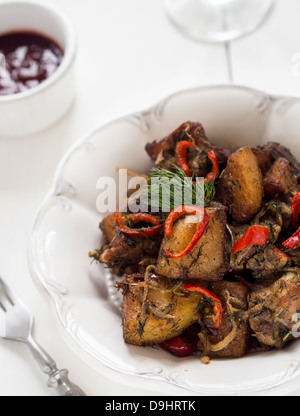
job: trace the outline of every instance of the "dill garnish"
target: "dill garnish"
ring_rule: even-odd
[[[170,213],[171,211],[180,206],[204,206],[208,204],[214,199],[216,191],[214,182],[206,183],[203,178],[192,178],[187,176],[184,171],[177,166],[173,165],[174,172],[158,167],[153,168],[150,172],[150,179],[147,188],[144,192],[143,197],[146,197],[148,201],[148,205],[151,206],[151,211],[166,214]]]

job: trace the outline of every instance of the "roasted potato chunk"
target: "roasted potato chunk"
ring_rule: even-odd
[[[211,220],[204,235],[191,252],[179,259],[172,259],[165,256],[165,250],[176,253],[182,251],[187,247],[196,231],[197,224],[190,222],[189,216],[180,218],[174,225],[173,230],[173,235],[170,239],[164,238],[159,254],[157,270],[158,274],[173,279],[192,279],[206,281],[210,281],[221,280],[227,268],[229,259],[226,250],[226,226],[227,218],[225,206],[215,203],[206,209]]]
[[[230,214],[237,222],[243,224],[248,222],[261,209],[264,194],[263,187],[263,179],[261,171],[260,171],[257,159],[250,148],[244,147],[231,155],[226,168],[223,172],[217,187],[217,191],[223,204],[227,206]]]
[[[274,197],[279,194],[288,194],[291,189],[297,185],[297,180],[293,175],[292,168],[289,161],[284,158],[278,158],[269,171],[266,176],[264,180],[264,190],[267,195],[271,197]]]
[[[176,294],[176,285],[167,279],[161,278],[154,280],[151,284],[151,280],[146,282],[141,276],[134,275],[130,276],[126,276],[122,284],[124,288],[123,315],[123,331],[125,342],[129,344],[141,346],[152,345],[156,345],[173,338],[179,335],[196,322],[199,318],[199,303],[201,300],[201,295],[196,293],[192,293],[187,296]]]

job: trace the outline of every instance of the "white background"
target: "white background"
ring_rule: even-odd
[[[225,46],[196,43],[182,36],[170,25],[163,12],[161,0],[48,0],[64,9],[76,28],[79,45],[77,64],[77,101],[64,119],[50,129],[35,136],[17,139],[0,137],[0,274],[22,297],[35,316],[35,336],[55,360],[60,368],[68,368],[72,380],[81,386],[89,396],[142,395],[157,395],[165,393],[157,383],[140,380],[138,389],[130,387],[126,377],[112,373],[109,379],[97,373],[78,358],[63,341],[48,307],[34,285],[28,271],[27,262],[27,243],[35,214],[51,185],[57,165],[68,148],[96,127],[110,120],[129,113],[147,108],[166,96],[179,90],[202,85],[223,84],[231,81],[260,89],[273,94],[300,95],[300,78],[297,66],[293,61],[300,52],[300,0],[279,0],[276,9],[266,24],[254,34],[231,44],[227,55]],[[0,396],[37,396],[56,395],[46,387],[46,378],[40,371],[24,345],[0,341]],[[174,388],[168,386],[166,392],[171,395],[182,394]],[[229,78],[228,56],[232,67],[233,81]]]

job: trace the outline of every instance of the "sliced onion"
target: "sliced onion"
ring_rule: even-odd
[[[233,328],[229,335],[224,338],[220,343],[214,345],[212,344],[209,345],[209,350],[212,352],[218,352],[224,350],[227,346],[231,344],[235,338],[237,334],[237,325],[235,321],[233,323],[232,321],[233,327]]]

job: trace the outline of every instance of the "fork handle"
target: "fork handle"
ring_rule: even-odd
[[[74,396],[72,397],[87,396],[79,387],[72,383],[69,379],[67,370],[58,370],[55,362],[41,346],[30,336],[27,340],[27,344],[40,367],[43,372],[49,376],[48,387],[55,389],[60,396]]]
[[[50,377],[48,383],[48,387],[53,388],[58,392],[60,396],[70,396],[74,397],[85,396],[87,395],[77,386],[70,381],[68,375],[68,371],[66,370],[58,370],[51,376]]]

